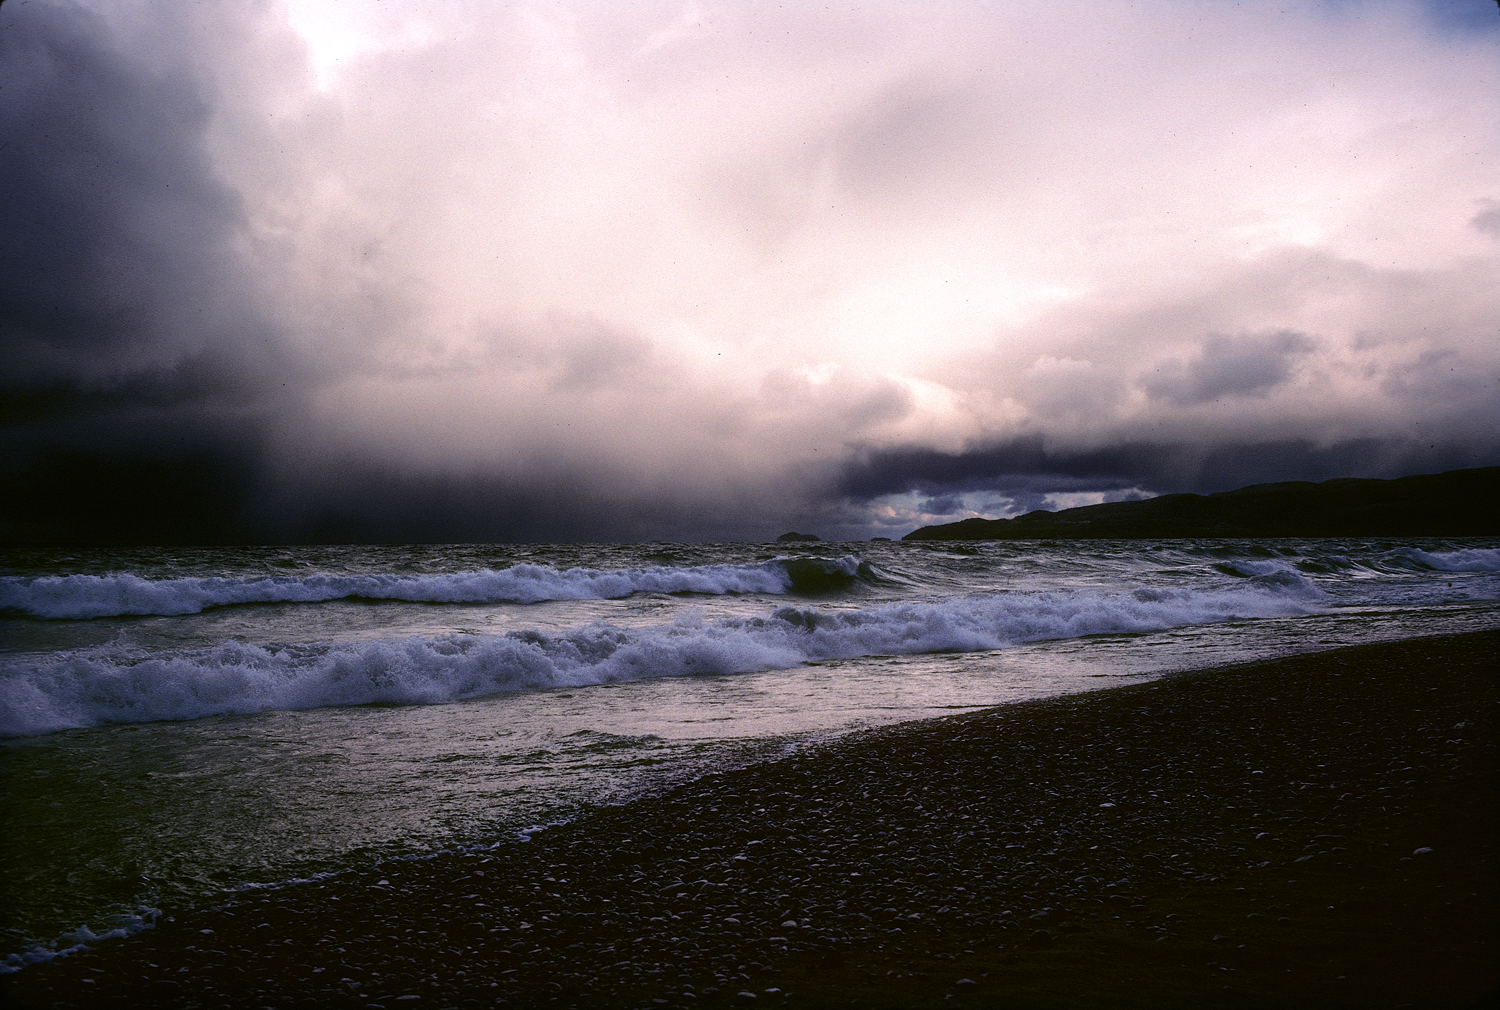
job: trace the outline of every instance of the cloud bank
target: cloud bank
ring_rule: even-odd
[[[807,7],[757,3],[444,5],[31,3],[0,9],[0,378],[7,494],[0,532],[10,542],[167,542],[764,539],[793,527],[833,537],[896,536],[922,523],[1182,490],[1213,491],[1261,481],[1403,474],[1500,463],[1500,62],[1495,11],[1375,0],[1248,9],[1214,2]]]

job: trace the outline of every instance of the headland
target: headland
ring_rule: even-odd
[[[1133,539],[1308,537],[1427,537],[1500,536],[1500,466],[1393,479],[1336,479],[1320,483],[1292,482],[1257,485],[1209,495],[1171,494],[1143,500],[1111,502],[1054,511],[1036,510],[1012,519],[972,519],[920,528],[906,535],[903,540]]]

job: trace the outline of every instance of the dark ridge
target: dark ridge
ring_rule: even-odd
[[[1204,496],[1188,493],[1166,495],[1150,499],[1099,504],[1052,512],[1033,511],[1011,520],[966,519],[960,522],[924,527],[904,536],[905,540],[1143,539],[1218,537],[1439,537],[1500,535],[1500,467],[1486,467],[1388,480],[1341,478],[1318,483],[1290,482],[1257,485]]]
[[[788,532],[781,535],[776,538],[777,542],[819,542],[822,538],[814,534],[810,534],[795,532]]]

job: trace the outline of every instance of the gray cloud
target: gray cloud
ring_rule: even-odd
[[[1142,378],[1141,385],[1149,395],[1177,406],[1190,406],[1229,396],[1262,396],[1288,379],[1297,358],[1313,350],[1313,343],[1303,334],[1285,331],[1271,334],[1245,334],[1234,337],[1212,336],[1203,341],[1199,354],[1189,362],[1174,359],[1161,363],[1153,374]]]
[[[949,494],[938,498],[929,498],[919,504],[919,509],[924,512],[940,516],[952,515],[964,509],[965,505],[961,497]]]
[[[548,363],[555,374],[550,387],[557,391],[590,391],[620,381],[622,374],[637,373],[649,363],[652,349],[649,341],[637,334],[622,332],[599,320],[587,318],[577,319],[563,318],[555,322],[555,337],[550,343],[555,355]]]
[[[1023,514],[1035,511],[1057,511],[1058,503],[1046,493],[1026,490],[1012,492],[1008,511],[1014,514]]]
[[[1472,228],[1486,234],[1500,236],[1500,202],[1487,199],[1483,201],[1483,208],[1471,218],[1469,223]]]

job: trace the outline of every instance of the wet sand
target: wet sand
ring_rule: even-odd
[[[5,996],[19,1006],[691,1007],[1466,1007],[1491,1004],[1500,985],[1499,631],[1351,648],[1188,674],[1147,684],[863,732],[778,762],[706,777],[660,796],[593,812],[496,851],[389,862],[319,882],[245,894],[219,909],[167,917],[154,929],[4,977]]]

